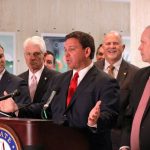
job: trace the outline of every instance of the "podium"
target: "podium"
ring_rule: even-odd
[[[10,133],[11,131],[12,138],[7,136],[7,143],[8,142],[12,142],[12,139],[17,141],[15,142],[19,145],[17,149],[18,150],[89,150],[89,146],[88,141],[85,135],[79,131],[75,129],[70,128],[59,125],[53,124],[52,121],[37,119],[33,119],[13,118],[7,118],[3,117],[1,118],[0,119],[0,138],[5,138],[6,136],[3,135],[7,134],[9,134],[4,132],[8,129]],[[4,143],[0,143],[2,147],[5,147]],[[1,128],[5,130],[2,133]]]

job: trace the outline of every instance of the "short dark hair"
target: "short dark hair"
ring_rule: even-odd
[[[97,56],[98,54],[99,48],[102,47],[103,44],[100,44],[97,49],[96,54]]]
[[[79,40],[80,44],[81,44],[83,49],[87,48],[88,47],[91,49],[90,58],[91,59],[95,58],[94,57],[95,49],[94,38],[90,35],[86,33],[79,31],[75,31],[71,33],[67,35],[66,34],[65,41],[68,39],[73,38],[74,38]]]
[[[54,53],[52,51],[46,50],[46,54],[45,52],[44,57],[48,56],[46,55],[52,55],[54,59],[53,58],[54,62],[55,65],[56,61]]]

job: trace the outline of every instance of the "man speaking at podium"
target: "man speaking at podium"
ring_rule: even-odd
[[[66,61],[70,69],[69,71],[59,75],[54,79],[50,86],[50,90],[53,91],[57,86],[58,90],[52,101],[47,109],[51,116],[53,121],[58,124],[63,124],[67,126],[72,127],[83,129],[86,131],[90,138],[91,150],[112,150],[110,135],[110,131],[112,127],[116,122],[118,114],[118,110],[119,88],[116,79],[110,78],[107,74],[102,71],[99,71],[94,65],[92,61],[95,51],[94,41],[93,37],[86,33],[78,31],[76,31],[66,35],[64,46]],[[5,105],[4,102],[9,103],[9,108],[5,109],[5,111],[12,111],[16,110],[14,102],[10,100],[3,101],[3,105]],[[45,97],[49,97],[51,93],[46,93]]]

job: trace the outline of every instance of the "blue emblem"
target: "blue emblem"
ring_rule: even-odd
[[[18,150],[18,147],[16,142],[14,138],[11,133],[7,130],[3,128],[0,128],[0,150]]]

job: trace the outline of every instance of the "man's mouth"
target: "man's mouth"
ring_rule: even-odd
[[[115,53],[118,52],[114,49],[109,49],[108,52],[111,53]]]

